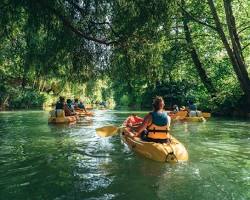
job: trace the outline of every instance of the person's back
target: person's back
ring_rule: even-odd
[[[81,109],[83,109],[87,114],[87,111],[83,102],[81,100],[79,104],[78,103],[78,108]]]
[[[164,100],[160,97],[156,97],[153,104],[154,110],[147,115],[144,120],[142,126],[138,127],[136,136],[141,136],[142,139],[146,141],[158,142],[162,143],[167,142],[167,141],[170,136],[168,132],[170,126],[170,122],[171,120],[167,113],[163,111],[164,105]]]
[[[64,103],[60,101],[59,100],[56,104],[56,110],[58,110],[61,109],[59,110],[64,109]]]
[[[65,98],[61,96],[60,95],[59,100],[56,104],[55,109],[58,110],[64,109],[65,102]]]
[[[197,106],[192,102],[190,102],[189,107],[189,117],[199,117],[203,114],[200,113],[202,112],[197,110]]]
[[[152,113],[151,111],[152,119],[152,123],[158,126],[163,126],[167,125],[168,120],[167,117],[167,113],[164,112],[154,111]]]
[[[197,110],[197,106],[194,104],[190,104],[189,106],[189,110],[192,111],[196,111]]]
[[[173,108],[173,113],[175,113],[179,112],[179,107],[176,105],[174,105]]]
[[[75,99],[74,102],[73,107],[74,105],[74,109],[78,109],[79,107],[78,99]]]
[[[56,104],[54,114],[55,112],[55,117],[63,117],[64,115],[65,102],[65,98],[61,96],[60,95],[59,100]]]
[[[67,99],[67,102],[64,107],[65,115],[66,116],[71,116],[76,114],[74,111],[74,109],[72,105],[72,101],[69,99]]]
[[[72,112],[74,111],[74,109],[72,105],[72,101],[69,99],[67,99],[67,101],[66,105],[68,109]]]
[[[80,102],[78,105],[78,108],[83,109],[86,107],[84,105],[83,102]]]
[[[168,134],[169,124],[170,120],[166,112],[159,111],[155,111],[150,113],[152,117],[151,123],[147,128],[147,138],[144,140],[148,141],[161,142],[161,141],[165,142],[165,140],[169,137]]]

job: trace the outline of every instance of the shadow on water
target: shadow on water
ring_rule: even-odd
[[[48,125],[48,112],[10,112],[0,113],[0,199],[86,199],[90,200],[103,199],[142,199],[147,200],[160,199],[250,199],[250,193],[250,145],[249,121],[237,120],[210,119],[205,123],[174,123],[170,132],[181,141],[188,149],[190,160],[184,163],[171,164],[154,162],[134,153],[121,143],[119,136],[107,138],[101,138],[95,134],[95,128],[110,124],[120,125],[131,111],[122,111],[96,110],[93,118],[81,118],[79,123],[71,125]],[[137,113],[142,116],[146,113]]]

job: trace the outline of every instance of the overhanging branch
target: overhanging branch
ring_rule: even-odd
[[[250,25],[243,28],[244,29],[239,30],[238,34],[239,34],[249,28],[250,28]]]
[[[201,21],[200,20],[196,18],[187,11],[186,11],[184,7],[183,9],[183,5],[182,7],[178,2],[178,5],[181,9],[186,15],[188,18],[200,24],[208,27],[216,31],[217,31],[217,28],[216,27],[209,24],[205,22]]]
[[[250,43],[249,43],[243,47],[242,50],[243,52],[249,45],[250,47]]]
[[[105,39],[101,39],[90,36],[86,34],[78,29],[64,16],[58,11],[54,8],[51,7],[47,5],[42,1],[39,1],[39,2],[42,6],[47,8],[48,9],[63,22],[64,26],[68,27],[71,31],[87,40],[95,42],[101,44],[107,45],[111,45],[119,42],[117,41],[109,41]]]

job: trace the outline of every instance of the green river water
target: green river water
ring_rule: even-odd
[[[199,122],[193,123],[178,123],[172,124],[171,133],[183,143],[189,152],[189,161],[184,163],[171,164],[152,161],[142,157],[129,150],[126,146],[121,143],[119,136],[115,136],[108,138],[101,138],[95,134],[95,128],[108,124],[120,124],[128,116],[129,112],[100,110],[95,112],[95,117],[82,119],[79,123],[72,125],[48,125],[48,112],[40,111],[34,111],[0,112],[0,200],[34,200],[38,199],[45,200],[81,200],[108,200],[112,199],[123,200],[187,200],[192,199],[197,200],[250,199],[250,120],[239,120],[212,118],[204,123]]]

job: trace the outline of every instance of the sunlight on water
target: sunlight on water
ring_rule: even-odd
[[[0,199],[6,200],[11,199],[86,199],[90,200],[109,199],[138,199],[149,200],[158,199],[162,200],[205,199],[250,199],[250,122],[245,120],[220,119],[212,118],[204,123],[179,123],[172,124],[171,133],[185,145],[189,153],[190,158],[188,162],[173,164],[155,162],[135,154],[120,142],[119,136],[107,138],[101,138],[95,134],[95,128],[110,124],[120,125],[131,111],[120,111],[100,110],[95,112],[95,116],[81,119],[77,124],[69,125],[48,125],[48,112],[36,111],[0,112]],[[146,114],[136,111],[141,115]]]

